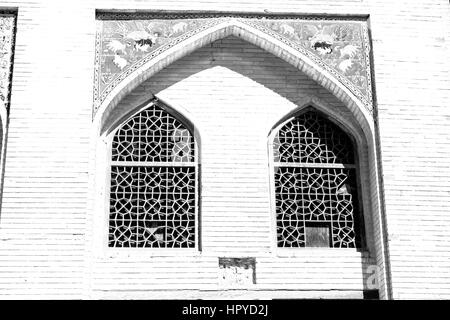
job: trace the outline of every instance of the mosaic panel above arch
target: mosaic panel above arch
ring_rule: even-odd
[[[101,104],[112,90],[128,76],[145,64],[174,46],[201,32],[225,22],[233,23],[233,20],[244,24],[286,44],[311,60],[321,68],[332,74],[338,81],[353,93],[355,97],[365,105],[368,111],[372,112],[372,98],[370,44],[367,22],[365,18],[331,17],[279,15],[200,14],[196,13],[179,14],[147,13],[99,13],[97,19],[94,102],[94,115]]]
[[[2,13],[0,10],[0,108],[9,109],[10,90],[11,84],[12,66],[15,30],[15,14],[9,13]]]

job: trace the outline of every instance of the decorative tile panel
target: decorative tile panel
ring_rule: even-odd
[[[196,14],[175,14],[141,13],[128,14],[112,13],[98,14],[97,25],[94,100],[94,114],[107,96],[120,82],[142,66],[174,46],[205,30],[224,22],[240,22],[284,43],[310,59],[322,68],[330,73],[354,94],[371,113],[372,109],[370,50],[367,22],[359,18],[334,18],[299,16]]]
[[[196,212],[196,171],[194,149],[194,138],[187,128],[176,118],[155,103],[127,120],[115,134],[112,145],[112,157],[110,198],[109,247],[183,248],[195,248]]]

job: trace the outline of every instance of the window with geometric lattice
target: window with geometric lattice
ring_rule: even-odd
[[[275,134],[273,142],[275,191],[277,231],[277,247],[319,247],[352,248],[361,247],[360,215],[358,201],[358,190],[355,151],[350,137],[335,124],[313,109],[309,110],[291,119],[282,125]]]
[[[113,138],[112,147],[109,230],[109,247],[184,248],[196,248],[197,184],[197,170],[194,135],[184,122],[168,111],[160,102],[156,102],[129,119],[118,129]]]

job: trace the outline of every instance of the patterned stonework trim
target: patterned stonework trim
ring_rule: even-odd
[[[3,13],[0,12],[0,108],[5,108],[7,111],[9,107],[10,92],[12,69],[13,50],[14,46],[15,24],[15,14]]]
[[[362,18],[312,17],[288,16],[217,14],[213,13],[199,14],[174,14],[140,13],[129,14],[113,13],[98,15],[96,41],[94,101],[94,115],[101,104],[112,90],[128,76],[156,57],[174,46],[199,33],[226,21],[236,20],[264,33],[269,37],[279,40],[313,61],[319,66],[331,74],[355,95],[366,107],[372,113],[372,94],[370,52],[370,43],[368,33],[367,22]]]

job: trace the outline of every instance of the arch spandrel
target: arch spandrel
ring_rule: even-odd
[[[236,16],[189,14],[135,14],[102,14],[98,18],[96,49],[96,63],[94,97],[94,117],[99,110],[106,114],[127,94],[144,81],[174,61],[214,41],[231,35],[236,36],[256,45],[293,65],[329,90],[347,105],[355,113],[362,114],[371,127],[373,106],[372,101],[368,32],[366,21],[358,18],[349,19],[285,16]]]

